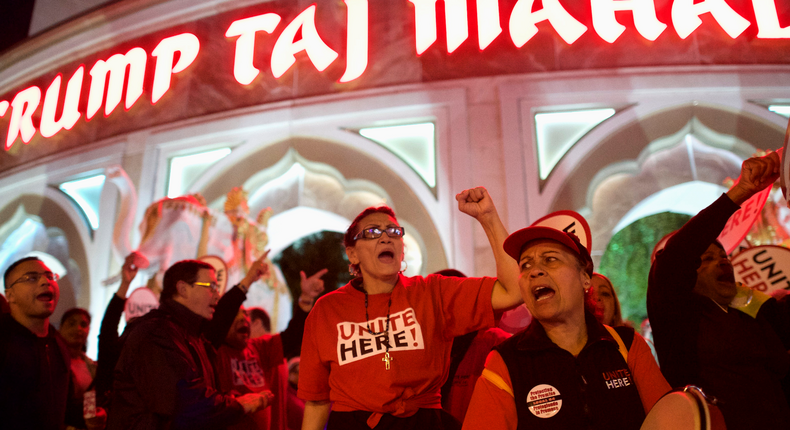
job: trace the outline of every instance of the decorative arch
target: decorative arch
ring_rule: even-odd
[[[66,269],[66,275],[59,280],[60,294],[59,302],[51,318],[53,324],[57,325],[63,312],[68,309],[79,306],[87,308],[91,297],[91,281],[86,248],[83,242],[87,236],[84,225],[74,223],[76,209],[67,208],[57,202],[54,190],[46,189],[44,195],[26,194],[18,196],[0,209],[0,220],[6,220],[0,227],[0,271],[4,272],[10,264],[31,252],[45,253],[57,260]]]
[[[201,192],[214,207],[222,205],[230,184],[243,184],[243,188],[249,192],[249,203],[252,214],[266,207],[272,207],[274,215],[270,221],[272,235],[276,229],[271,223],[277,223],[277,216],[298,208],[308,208],[334,217],[336,221],[330,231],[343,231],[350,221],[366,207],[384,204],[393,207],[412,240],[407,242],[407,261],[414,274],[425,274],[447,267],[447,257],[438,231],[419,196],[415,194],[412,181],[408,181],[403,177],[416,174],[395,169],[401,162],[392,154],[392,160],[385,157],[377,158],[383,150],[377,145],[350,132],[342,132],[350,140],[358,140],[378,148],[378,152],[316,137],[297,136],[269,144],[258,144],[251,148],[243,148],[244,156],[233,159],[229,156],[207,173],[210,178],[191,191]],[[285,248],[298,236],[277,244],[272,243],[273,248]],[[431,255],[427,260],[421,256]]]
[[[690,103],[659,111],[632,122],[611,133],[599,142],[564,180],[552,203],[551,211],[567,208],[578,208],[589,219],[593,236],[594,254],[600,257],[612,235],[613,229],[628,211],[644,199],[660,190],[695,180],[721,185],[728,176],[734,178],[738,175],[741,161],[754,153],[757,149],[777,149],[782,145],[784,132],[776,125],[749,113],[720,106]]]

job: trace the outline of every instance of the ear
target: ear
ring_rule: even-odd
[[[345,248],[345,251],[350,263],[353,264],[357,264],[359,263],[359,259],[357,255],[355,247],[351,246]]]
[[[582,273],[583,279],[582,284],[583,282],[584,291],[587,292],[589,291],[592,285],[590,276],[587,273],[583,271]]]
[[[187,289],[190,285],[185,282],[186,281],[181,280],[177,281],[176,288],[178,295],[183,297],[187,297]]]

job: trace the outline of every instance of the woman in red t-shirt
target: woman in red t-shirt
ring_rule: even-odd
[[[389,207],[368,208],[357,216],[346,232],[344,243],[355,279],[345,286],[321,298],[310,313],[305,327],[300,368],[299,397],[306,400],[303,429],[367,428],[442,428],[440,389],[447,376],[447,368],[453,337],[494,325],[493,309],[511,308],[521,302],[516,264],[502,249],[507,233],[486,190],[481,187],[465,191],[456,196],[461,211],[477,219],[485,231],[495,253],[498,278],[453,278],[436,275],[408,277],[401,274],[404,251],[403,238],[405,231]]]

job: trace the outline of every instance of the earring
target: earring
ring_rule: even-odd
[[[405,272],[408,268],[408,264],[406,260],[404,258],[401,263],[401,268],[400,273],[401,273]]]
[[[358,265],[354,264],[349,264],[349,267],[348,265],[350,275],[355,278],[360,276],[360,272],[358,268]]]

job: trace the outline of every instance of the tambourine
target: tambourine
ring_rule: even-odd
[[[640,430],[727,430],[722,414],[716,405],[709,401],[701,389],[690,385],[672,391],[663,396],[652,408],[642,425]]]

